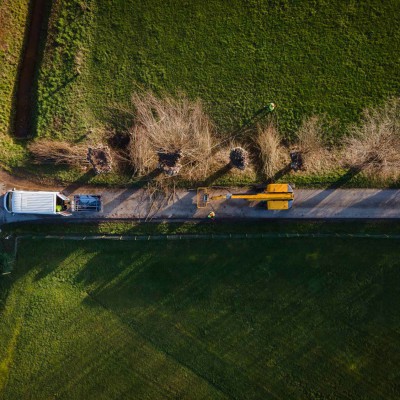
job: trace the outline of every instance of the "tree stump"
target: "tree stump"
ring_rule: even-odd
[[[109,147],[107,146],[102,146],[98,147],[89,147],[88,149],[87,158],[89,162],[92,166],[96,174],[106,173],[112,171],[112,159]]]
[[[240,147],[236,147],[231,150],[230,155],[230,164],[234,167],[240,170],[245,170],[248,164],[248,155],[247,151]]]
[[[159,161],[158,168],[163,171],[166,175],[170,176],[174,176],[178,175],[182,167],[181,163],[179,162],[182,157],[182,151],[180,150],[169,152],[161,148],[157,153]]]

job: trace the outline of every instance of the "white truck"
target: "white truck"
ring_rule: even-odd
[[[33,214],[56,215],[68,216],[75,211],[101,211],[101,196],[97,195],[89,195],[85,194],[81,195],[74,195],[73,200],[59,192],[41,191],[29,191],[15,190],[16,189],[6,192],[4,199],[4,208],[7,212],[17,214]]]

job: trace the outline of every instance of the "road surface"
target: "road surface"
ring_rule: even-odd
[[[196,209],[196,190],[178,190],[173,197],[154,200],[149,200],[149,193],[142,189],[106,189],[82,187],[75,187],[71,189],[61,187],[53,190],[63,191],[68,196],[75,194],[102,194],[103,210],[97,213],[84,212],[75,214],[70,217],[22,215],[11,215],[3,210],[3,199],[1,198],[0,222],[5,223],[39,219],[94,219],[174,219],[185,220],[206,218],[211,209],[215,211],[217,219],[277,219],[400,219],[400,190],[358,189],[341,189],[317,190],[295,189],[295,196],[294,205],[291,210],[269,211],[261,203],[252,203],[245,200],[228,200],[211,202],[209,207],[202,209]],[[224,194],[229,193],[227,189],[214,190],[212,194]],[[11,184],[3,184],[0,189],[2,193],[11,188]],[[244,189],[229,189],[233,193],[244,192]],[[17,190],[25,188],[17,185]]]

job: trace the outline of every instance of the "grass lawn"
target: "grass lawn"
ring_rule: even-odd
[[[150,242],[71,242],[48,240],[22,241],[8,296],[2,308],[0,322],[0,397],[5,399],[26,398],[110,399],[133,398],[164,399],[168,398],[209,399],[227,398],[248,399],[397,399],[400,395],[399,379],[400,347],[399,287],[400,265],[397,241],[317,239]]]
[[[228,0],[193,1],[129,0],[124,1],[86,0],[66,0],[52,5],[43,60],[39,70],[36,120],[38,136],[75,141],[93,141],[106,126],[125,132],[132,123],[132,116],[121,109],[129,106],[131,94],[136,90],[151,89],[160,94],[183,91],[193,98],[201,98],[221,134],[227,135],[246,122],[266,104],[273,100],[278,106],[272,117],[284,138],[292,138],[303,117],[314,115],[326,115],[325,135],[328,143],[339,142],[348,125],[357,121],[363,107],[380,107],[389,96],[398,96],[400,88],[400,16],[400,4],[397,0],[358,2],[339,0],[304,1]],[[344,187],[399,187],[398,179],[376,179],[361,173],[347,180],[347,171],[339,168],[328,173],[283,176],[283,180],[296,183],[298,187],[326,187],[339,181]],[[44,179],[72,182],[81,179],[82,171],[58,166],[31,166],[25,157],[22,174],[30,173]],[[135,183],[129,172],[91,177],[89,183],[127,186]],[[219,185],[248,184],[248,177],[242,181],[227,174],[214,183]]]
[[[328,141],[339,141],[347,124],[357,121],[360,111],[367,106],[380,106],[388,96],[398,95],[400,88],[400,4],[397,0],[358,2],[339,0],[304,1],[228,0],[191,1],[131,0],[66,0],[49,3],[46,42],[42,43],[43,56],[38,72],[38,87],[35,116],[38,136],[79,142],[95,136],[105,126],[115,127],[116,131],[124,130],[132,124],[132,117],[120,109],[129,104],[132,92],[139,89],[151,89],[160,94],[184,91],[192,98],[202,98],[220,133],[227,134],[246,122],[262,107],[271,101],[277,104],[273,117],[284,138],[291,138],[303,117],[315,114],[326,114],[329,127],[325,133]],[[82,171],[61,166],[31,165],[23,144],[15,144],[11,138],[13,113],[12,101],[28,6],[27,0],[1,2],[0,37],[0,101],[0,159],[3,167],[13,168],[13,172],[37,176],[41,180],[57,180],[64,183],[84,179]],[[292,175],[282,177],[303,187],[325,187],[346,177],[346,171],[339,169],[320,175]],[[353,187],[400,186],[398,180],[376,180],[359,173],[344,184]],[[89,178],[88,183],[126,186],[135,183],[129,172]],[[247,177],[242,181],[227,174],[214,183],[224,185],[249,184]]]
[[[12,141],[12,133],[15,114],[14,104],[15,98],[18,69],[22,51],[26,24],[28,18],[29,0],[2,0],[0,3],[0,163],[7,165],[12,165],[18,162],[23,158],[24,154],[22,147]]]
[[[299,124],[303,116],[326,113],[329,119],[339,121],[337,128],[327,132],[328,137],[338,135],[343,125],[357,120],[360,112],[365,106],[380,105],[388,96],[398,95],[400,86],[400,4],[397,0],[360,2],[339,0],[306,1],[226,0],[193,1],[137,0],[116,1],[94,0],[87,1],[69,0],[55,6],[50,23],[50,34],[44,61],[40,71],[38,121],[38,135],[79,139],[84,137],[89,128],[107,123],[118,125],[124,122],[124,115],[114,111],[114,105],[128,105],[131,93],[139,87],[172,93],[182,90],[194,98],[201,97],[221,130],[228,130],[244,122],[268,102],[277,102],[276,119],[284,136],[290,136]]]
[[[341,234],[400,235],[400,222],[392,220],[388,221],[374,221],[370,222],[360,221],[337,221],[333,220],[309,221],[288,221],[272,220],[250,221],[226,221],[218,220],[211,223],[207,220],[198,222],[154,222],[114,221],[75,223],[73,221],[63,222],[16,223],[3,225],[2,229],[3,235],[41,235],[45,234],[56,235],[174,235],[197,234],[252,234],[275,233],[284,234],[288,233],[295,234]]]

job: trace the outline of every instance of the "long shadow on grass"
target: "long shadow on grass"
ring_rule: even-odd
[[[382,354],[390,358],[390,365],[394,365],[400,357],[394,350],[400,341],[377,335],[375,331],[369,332],[369,328],[375,319],[379,327],[383,311],[392,318],[397,314],[390,306],[385,312],[382,308],[381,297],[385,292],[380,270],[374,267],[382,258],[367,242],[359,243],[357,254],[344,241],[336,240],[336,248],[330,239],[314,241],[292,240],[267,242],[215,241],[163,243],[161,253],[159,244],[144,242],[132,245],[115,245],[113,251],[101,252],[87,263],[76,276],[76,284],[85,286],[95,302],[85,303],[92,307],[104,307],[156,348],[191,370],[230,397],[247,398],[285,398],[287,394],[288,375],[294,388],[300,383],[307,396],[316,391],[328,396],[332,376],[340,376],[342,387],[349,385],[362,397],[363,390],[375,390],[373,385],[354,387],[352,370],[348,369],[345,359],[336,363],[327,361],[354,354],[361,358],[372,357],[370,366],[379,365]],[[395,249],[388,242],[380,249],[393,261],[397,260]],[[373,376],[366,370],[358,371],[370,379],[389,379],[375,369]],[[393,301],[397,297],[391,277],[387,282]],[[373,352],[367,354],[361,349],[373,347]]]
[[[40,44],[39,46],[35,64],[35,74],[34,79],[32,83],[32,110],[31,121],[32,127],[30,133],[34,137],[37,133],[38,115],[39,111],[38,90],[39,72],[41,68],[44,59],[45,47],[47,42],[48,34],[48,29],[50,17],[52,11],[53,3],[52,1],[44,0],[44,13],[40,37]]]
[[[281,179],[284,175],[288,174],[291,170],[291,168],[290,164],[288,164],[280,170],[274,174],[274,176],[267,181],[267,184],[276,182],[277,180]]]
[[[191,251],[187,258],[175,254],[175,259],[171,258],[174,246],[168,243],[163,244],[163,252],[168,251],[167,258],[160,257],[158,246],[144,243],[129,250],[125,263],[116,263],[114,258],[106,268],[99,269],[100,265],[108,264],[108,255],[105,260],[101,255],[92,259],[77,277],[77,281],[92,289],[89,296],[100,306],[105,308],[156,348],[174,359],[183,366],[189,369],[213,386],[229,396],[235,396],[255,398],[269,398],[272,394],[256,380],[248,377],[246,371],[224,358],[224,354],[211,350],[213,339],[212,330],[221,329],[228,335],[228,323],[232,316],[243,330],[243,324],[249,323],[249,319],[237,307],[235,299],[226,299],[229,304],[219,305],[226,310],[234,311],[231,316],[212,307],[196,321],[191,321],[194,331],[190,333],[186,331],[189,321],[185,320],[190,309],[208,304],[216,288],[213,284],[227,279],[231,273],[226,264],[221,267],[209,261],[213,259],[210,252],[210,242],[204,242],[197,250]],[[192,245],[188,242],[179,244],[187,251]],[[119,298],[115,304],[115,295]],[[87,304],[93,306],[93,301]],[[166,316],[164,310],[168,310]]]
[[[60,85],[55,89],[48,94],[53,95],[54,95],[61,91],[61,90],[65,88],[79,77],[79,73],[76,73],[69,77],[66,77],[61,85]]]
[[[230,163],[222,167],[211,175],[205,179],[205,181],[201,184],[204,186],[209,186],[211,185],[220,178],[230,172],[232,168],[232,166]]]
[[[46,0],[32,0],[30,3],[28,18],[24,35],[24,49],[19,66],[18,81],[15,99],[15,120],[14,131],[17,138],[25,139],[32,135],[33,125],[32,123],[33,111],[37,102],[35,100],[37,88],[35,82],[42,59],[44,44],[40,41],[48,34],[43,35],[42,32],[43,25],[47,25],[49,16],[47,12],[50,5]]]
[[[48,348],[57,348],[57,362],[53,361],[45,371],[37,371],[29,383],[37,388],[42,384],[60,386],[55,391],[66,390],[71,383],[85,385],[82,374],[101,374],[109,359],[121,374],[129,359],[134,370],[141,367],[132,355],[137,333],[150,346],[197,375],[228,397],[256,399],[310,397],[317,392],[322,399],[332,396],[332,381],[341,381],[335,389],[335,397],[367,398],[396,398],[397,374],[393,373],[400,362],[398,328],[400,321],[395,305],[399,302],[398,280],[400,271],[397,251],[392,242],[379,241],[378,249],[371,240],[309,239],[243,241],[239,240],[160,242],[104,242],[62,243],[55,241],[39,242],[22,253],[24,263],[38,268],[44,262],[32,259],[37,253],[50,255],[47,269],[56,275],[40,283],[40,296],[46,296],[45,284],[57,287],[71,284],[78,293],[87,292],[89,297],[81,296],[84,307],[69,309],[62,307],[58,325],[45,352],[38,348],[39,357],[49,359]],[[59,344],[76,335],[80,356],[73,360],[67,347],[61,352]],[[111,358],[101,352],[96,356],[97,346],[116,351]],[[354,385],[354,367],[362,383]],[[85,307],[94,308],[96,313],[84,313]],[[53,293],[58,311],[60,298]],[[85,318],[81,321],[74,315],[76,311]],[[36,325],[30,320],[28,325],[31,329]],[[91,322],[82,328],[81,323]]]
[[[69,184],[68,186],[64,188],[62,192],[67,196],[71,195],[72,193],[76,191],[81,187],[88,183],[95,175],[94,171],[92,169],[88,169],[84,174],[80,176],[78,180]]]
[[[149,172],[148,174],[141,176],[136,180],[135,181],[135,186],[138,187],[143,187],[151,182],[161,175],[162,173],[161,169],[157,168],[155,168],[155,169]]]

